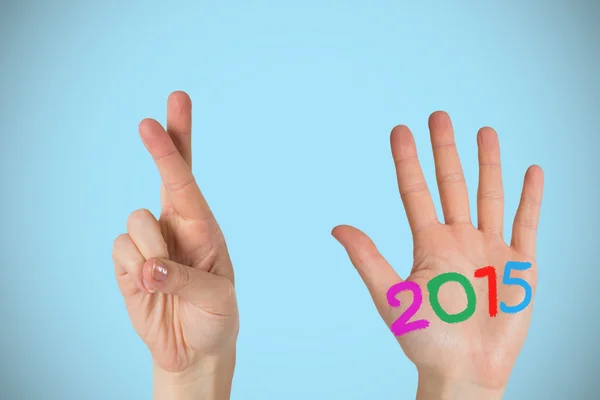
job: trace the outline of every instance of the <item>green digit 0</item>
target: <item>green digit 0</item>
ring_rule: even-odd
[[[466,276],[455,272],[450,272],[441,274],[435,277],[428,282],[427,286],[429,293],[429,300],[432,308],[436,315],[443,321],[447,323],[457,323],[462,322],[470,318],[474,313],[476,309],[476,295],[473,286]],[[451,281],[455,281],[462,285],[467,295],[467,305],[465,310],[456,314],[449,314],[442,308],[438,297],[440,288],[443,284]]]

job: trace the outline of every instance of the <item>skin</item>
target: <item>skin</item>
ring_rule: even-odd
[[[498,301],[511,306],[519,304],[524,299],[524,290],[520,287],[501,284],[506,261],[530,262],[532,266],[528,271],[512,271],[511,276],[525,279],[531,285],[534,295],[537,282],[536,238],[543,188],[543,173],[540,167],[531,165],[525,176],[521,199],[515,216],[510,245],[504,242],[504,201],[498,137],[492,128],[482,128],[477,135],[480,171],[477,197],[478,227],[471,222],[467,188],[455,143],[450,117],[444,112],[435,112],[428,120],[444,222],[439,221],[418,160],[414,138],[407,126],[398,126],[391,132],[391,145],[401,197],[412,233],[414,246],[412,271],[406,280],[416,282],[423,290],[423,305],[410,320],[426,319],[431,322],[428,328],[411,332],[397,338],[402,349],[419,371],[418,399],[501,399],[513,366],[525,340],[531,317],[533,302],[524,310],[515,314],[498,313],[493,319],[488,313],[488,279],[474,278],[474,270],[491,265],[497,269]],[[353,264],[364,281],[383,320],[389,327],[412,302],[413,294],[407,290],[396,295],[402,306],[394,308],[389,305],[386,296],[388,289],[402,280],[387,262],[367,235],[354,227],[338,226],[331,233],[345,248]],[[458,272],[466,276],[474,286],[477,300],[476,312],[469,320],[454,324],[442,322],[434,313],[428,301],[427,282],[444,272]],[[439,301],[447,313],[454,314],[464,310],[467,303],[464,289],[454,281],[443,285],[439,293]]]
[[[127,232],[115,239],[113,250],[116,278],[134,329],[150,350],[154,366],[154,399],[229,399],[235,362],[236,344],[239,328],[239,319],[234,287],[234,272],[223,235],[193,176],[191,168],[191,100],[185,92],[174,92],[167,99],[167,130],[154,120],[145,118],[139,125],[141,139],[155,162],[162,180],[161,193],[162,210],[158,220],[147,210],[141,209],[132,213],[127,222]]]
[[[175,92],[168,98],[166,131],[157,121],[148,119],[141,122],[139,129],[142,140],[155,161],[162,179],[161,196],[162,210],[158,220],[147,210],[134,211],[127,221],[127,233],[116,238],[113,250],[116,277],[134,328],[150,350],[154,365],[154,399],[229,399],[235,363],[235,349],[239,326],[233,269],[222,233],[194,179],[191,170],[191,101],[185,92]],[[418,161],[413,137],[407,127],[399,126],[392,131],[391,143],[401,195],[413,235],[414,247],[413,269],[407,280],[419,283],[427,300],[426,282],[443,272],[460,272],[470,278],[479,299],[487,297],[487,279],[472,279],[473,270],[493,264],[501,281],[505,261],[528,261],[534,266],[528,271],[514,271],[512,276],[523,278],[536,290],[535,242],[543,185],[543,174],[539,167],[533,166],[527,171],[520,204],[515,219],[510,246],[503,241],[503,196],[498,139],[492,128],[483,128],[478,135],[480,178],[478,197],[478,228],[471,224],[467,191],[449,117],[443,111],[431,115],[429,123],[445,223],[439,222]],[[478,301],[476,314],[466,322],[446,324],[437,319],[426,300],[412,320],[424,318],[432,323],[427,329],[410,333],[398,338],[400,345],[419,370],[418,399],[488,399],[501,398],[513,365],[525,339],[531,316],[531,306],[516,315],[499,313],[494,319],[487,315],[487,301]],[[407,291],[397,295],[402,307],[391,309],[386,300],[387,289],[401,280],[367,236],[356,228],[339,225],[332,233],[342,243],[367,286],[384,321],[390,326],[413,300]],[[447,313],[461,312],[466,304],[463,288],[448,282],[440,291],[439,298]],[[523,298],[522,289],[498,284],[498,299],[510,305],[518,304]]]

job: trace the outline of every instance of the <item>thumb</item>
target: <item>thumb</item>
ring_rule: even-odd
[[[236,303],[233,284],[229,279],[198,269],[189,267],[166,259],[153,258],[146,261],[143,267],[143,273],[144,281],[150,291],[156,291],[161,293],[175,295],[213,314],[230,315]]]
[[[332,234],[344,247],[352,263],[363,280],[369,291],[377,308],[382,316],[386,314],[385,310],[389,309],[386,294],[390,287],[395,284],[403,281],[380,253],[371,239],[365,233],[351,226],[342,225],[334,228]]]

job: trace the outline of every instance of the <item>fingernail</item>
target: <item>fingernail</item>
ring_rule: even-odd
[[[152,279],[159,282],[165,281],[167,278],[167,269],[165,265],[160,262],[156,260],[155,259],[153,263],[152,274]]]
[[[149,283],[148,283],[144,278],[143,283],[145,287],[148,291],[148,292],[152,294],[156,292],[156,290],[151,288]]]

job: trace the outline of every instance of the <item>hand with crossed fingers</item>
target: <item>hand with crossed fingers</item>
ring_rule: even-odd
[[[166,131],[156,120],[146,119],[139,124],[139,131],[143,142],[155,162],[162,180],[161,195],[162,211],[158,220],[147,210],[139,210],[132,213],[127,222],[127,233],[119,236],[114,242],[113,257],[118,285],[134,328],[151,352],[154,364],[154,391],[156,399],[229,399],[235,362],[235,349],[239,326],[237,304],[234,287],[234,272],[223,235],[192,174],[191,127],[191,101],[187,94],[175,91],[169,97],[167,104],[167,124]]]

